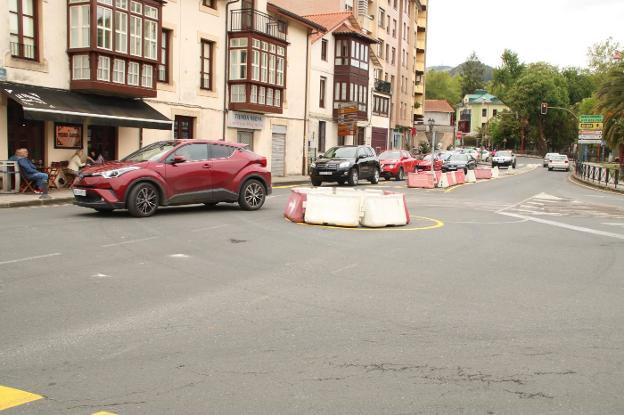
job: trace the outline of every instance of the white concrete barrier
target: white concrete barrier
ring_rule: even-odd
[[[382,195],[373,194],[366,196],[363,202],[363,214],[361,222],[362,226],[376,228],[388,226],[402,226],[408,224],[408,219],[406,213],[404,195],[399,193]]]
[[[449,186],[449,182],[447,176],[448,173],[442,173],[438,182],[437,187],[442,188],[448,188]]]
[[[307,197],[305,215],[304,219],[306,223],[320,225],[331,225],[349,227],[358,227],[360,219],[361,196],[357,194],[325,194],[309,193]]]
[[[476,178],[474,170],[468,170],[467,174],[466,175],[466,182],[469,183],[476,183]]]
[[[498,178],[500,174],[500,172],[498,166],[496,166],[492,168],[492,178]]]

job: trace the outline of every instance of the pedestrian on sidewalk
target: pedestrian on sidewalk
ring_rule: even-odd
[[[29,153],[27,148],[18,148],[13,156],[9,160],[18,162],[20,173],[27,179],[35,182],[36,187],[35,192],[36,194],[40,194],[42,199],[51,198],[48,194],[48,174],[38,171],[36,167],[28,157]]]
[[[78,149],[75,153],[70,160],[67,168],[74,176],[78,176],[79,174],[80,169],[86,165],[86,164],[87,163],[83,162],[83,157],[84,153],[82,149]]]

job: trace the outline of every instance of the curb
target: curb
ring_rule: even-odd
[[[31,206],[40,206],[60,204],[64,204],[69,202],[73,202],[74,198],[72,197],[61,197],[55,198],[53,197],[49,199],[40,199],[36,198],[31,200],[18,201],[10,202],[0,202],[0,208],[28,207]]]
[[[303,184],[307,184],[311,183],[309,179],[305,180],[296,180],[279,182],[277,183],[273,182],[272,185],[273,188],[277,187],[286,186],[296,185]]]
[[[616,189],[599,185],[595,183],[589,182],[587,182],[579,178],[574,174],[572,174],[569,176],[571,180],[577,184],[586,186],[598,190],[607,191],[616,194],[624,194],[624,190]]]

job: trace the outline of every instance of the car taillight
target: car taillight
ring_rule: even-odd
[[[262,167],[267,167],[267,159],[264,157],[263,157],[259,159],[258,162]]]
[[[565,160],[564,163],[567,164],[568,164],[568,160]]]

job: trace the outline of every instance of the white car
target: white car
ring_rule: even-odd
[[[489,150],[483,149],[480,153],[480,159],[485,162],[490,161],[491,154]]]
[[[548,167],[548,165],[552,157],[557,156],[560,154],[558,153],[547,153],[544,157],[543,163],[543,167]]]
[[[568,157],[565,155],[555,155],[557,156],[552,156],[548,164],[548,170],[550,171],[557,170],[561,170],[570,171],[570,167]]]
[[[496,152],[495,156],[492,157],[491,166],[494,167],[509,167],[516,168],[516,156],[512,151],[508,150],[501,150]]]

